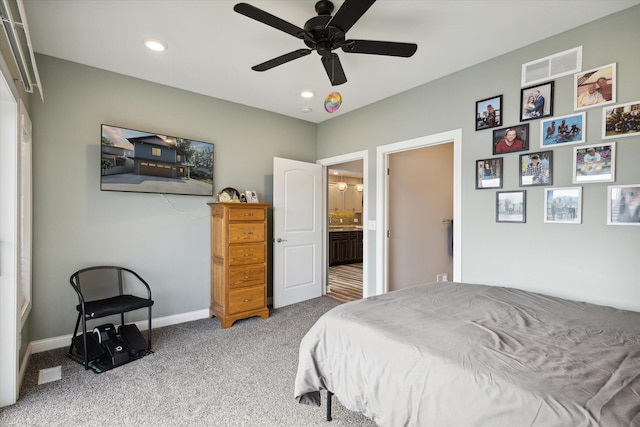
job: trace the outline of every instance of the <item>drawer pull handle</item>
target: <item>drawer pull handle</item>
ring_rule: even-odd
[[[247,275],[242,278],[246,279],[249,279],[253,276]]]
[[[254,233],[252,232],[245,232],[243,234],[247,235],[251,235]]]
[[[255,214],[251,213],[244,213],[244,216],[252,216]]]
[[[249,302],[253,300],[254,299],[243,299],[243,302]]]
[[[253,256],[253,254],[245,254],[242,256],[247,257]]]

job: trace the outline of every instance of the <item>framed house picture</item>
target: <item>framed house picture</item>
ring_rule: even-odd
[[[520,116],[520,121],[532,120],[554,115],[553,114],[553,99],[554,83],[553,81],[521,89]]]
[[[540,134],[540,148],[562,145],[585,143],[586,113],[582,112],[574,114],[546,119],[541,121]]]
[[[500,191],[496,192],[496,222],[507,222],[526,223],[526,191],[522,190],[520,191]]]
[[[616,99],[616,62],[600,67],[574,74],[574,110],[586,109],[607,104],[615,103]]]
[[[602,139],[632,136],[636,136],[640,134],[640,101],[637,101],[629,103],[611,106],[603,109],[602,130]]]
[[[553,167],[553,151],[543,151],[541,152],[529,153],[520,155],[520,177],[519,184],[521,187],[528,186],[540,186],[551,185],[553,182],[552,165]]]
[[[499,154],[522,151],[525,151],[529,149],[529,123],[510,127],[508,128],[497,129],[493,131],[493,137],[492,146],[494,155]]]
[[[607,225],[631,225],[640,226],[640,184],[634,184],[630,185],[608,186]]]
[[[544,200],[544,223],[558,223],[581,224],[582,187],[568,187],[566,188],[549,188],[545,189]]]
[[[501,123],[503,95],[500,95],[482,100],[476,102],[476,131],[501,126]]]
[[[482,159],[476,161],[476,189],[498,188],[502,188],[503,178],[502,172],[503,170],[503,157],[498,158]]]
[[[573,154],[573,183],[608,182],[613,182],[615,179],[615,142],[610,142],[597,145],[574,147]]]

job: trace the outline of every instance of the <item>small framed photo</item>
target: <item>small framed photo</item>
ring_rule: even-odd
[[[634,184],[630,185],[608,186],[607,225],[631,225],[640,226],[640,184]]]
[[[520,177],[519,184],[521,187],[528,186],[540,186],[551,185],[553,181],[552,166],[553,168],[553,150],[523,154],[520,155]]]
[[[520,191],[500,191],[496,192],[496,222],[509,222],[526,223],[526,191],[522,190]]]
[[[503,95],[499,95],[476,102],[476,131],[501,126],[502,106]]]
[[[579,144],[585,142],[586,114],[583,112],[570,115],[555,117],[541,121],[540,138],[540,148],[561,145]]]
[[[573,154],[573,183],[610,182],[615,181],[615,142],[610,142],[597,145],[574,147]]]
[[[498,158],[494,158],[478,160],[476,162],[476,189],[498,188],[502,188],[503,176],[503,157]]]
[[[582,187],[568,187],[566,188],[551,188],[545,189],[544,200],[544,223],[558,223],[581,224]]]
[[[532,120],[553,115],[553,101],[554,81],[545,83],[521,89],[521,94],[520,113],[521,121]]]
[[[493,155],[512,152],[525,151],[529,149],[529,124],[527,123],[506,128],[498,129],[493,131]]]
[[[246,201],[249,203],[259,203],[257,192],[254,190],[246,190],[245,193],[246,197]]]
[[[640,134],[640,101],[637,101],[603,108],[602,139],[632,136],[636,136]]]
[[[584,109],[616,102],[616,62],[608,65],[574,74],[574,110]]]

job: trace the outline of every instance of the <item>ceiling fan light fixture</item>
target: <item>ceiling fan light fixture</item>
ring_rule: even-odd
[[[154,51],[159,52],[165,51],[168,47],[167,44],[157,39],[149,38],[145,38],[143,41],[145,46],[149,49]]]

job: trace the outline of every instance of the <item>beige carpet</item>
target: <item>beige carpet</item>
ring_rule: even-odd
[[[363,279],[363,263],[356,263],[329,267],[329,292],[326,296],[341,302],[345,302],[362,299],[363,295],[362,285]]]

